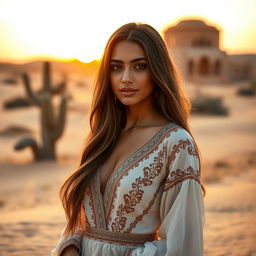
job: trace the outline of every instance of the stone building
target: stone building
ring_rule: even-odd
[[[224,51],[219,48],[219,44],[220,30],[215,27],[208,25],[203,20],[182,20],[177,25],[167,28],[164,32],[164,39],[168,48],[169,54],[173,56],[184,78],[189,81],[199,83],[225,83],[240,80],[251,80],[256,78],[255,69],[256,71],[256,55],[229,55]],[[240,70],[239,76],[237,70]]]
[[[229,75],[230,81],[236,81],[255,80],[256,82],[256,54],[243,54],[245,55],[239,54],[237,55],[233,54],[235,55],[230,55],[228,56],[229,62]]]

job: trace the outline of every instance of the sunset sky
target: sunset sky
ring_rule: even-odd
[[[220,47],[229,53],[256,53],[256,0],[153,0],[77,0],[0,0],[0,61],[21,62],[43,57],[47,57],[64,59],[75,58],[85,62],[89,62],[100,57],[108,38],[115,29],[124,24],[132,21],[149,23],[160,32],[169,24],[173,25],[183,18],[197,18],[202,19],[221,30]]]

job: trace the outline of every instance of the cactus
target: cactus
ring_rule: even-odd
[[[56,156],[55,147],[57,141],[61,136],[63,132],[65,124],[66,115],[67,107],[67,98],[64,93],[63,94],[66,85],[65,81],[54,88],[51,87],[51,80],[50,63],[45,61],[44,65],[43,86],[39,93],[34,93],[32,89],[29,77],[27,73],[22,74],[23,83],[28,97],[35,105],[39,107],[41,116],[40,122],[41,124],[41,135],[42,143],[43,144],[39,145],[34,138],[26,137],[20,140],[15,146],[15,150],[20,150],[27,147],[30,147],[33,153],[35,161],[44,160],[56,160]],[[53,95],[57,93],[62,93],[60,106],[58,113],[54,113],[52,101]]]

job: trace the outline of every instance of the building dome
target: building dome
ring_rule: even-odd
[[[167,32],[182,30],[197,30],[219,31],[216,27],[211,26],[207,25],[204,21],[200,20],[192,19],[190,20],[184,20],[180,21],[177,25],[169,27],[166,31]]]
[[[180,21],[177,25],[171,26],[164,31],[164,36],[168,46],[173,47],[198,47],[219,48],[219,31],[216,27],[206,24],[203,20],[193,19],[185,20]]]

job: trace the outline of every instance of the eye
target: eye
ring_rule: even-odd
[[[122,70],[122,65],[118,64],[111,64],[110,69],[112,72],[117,72]]]
[[[143,71],[147,68],[147,64],[145,63],[139,63],[134,66],[134,67],[136,71]]]

